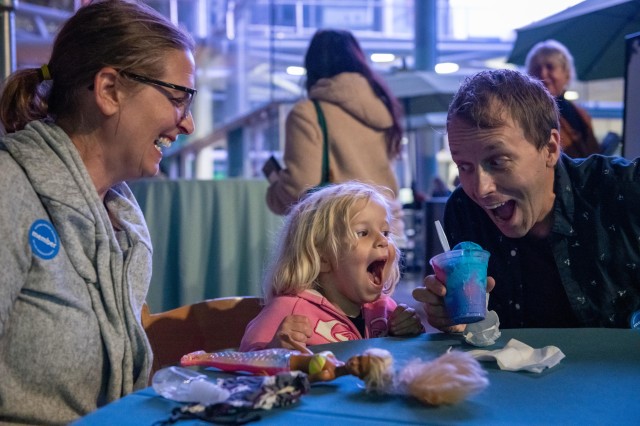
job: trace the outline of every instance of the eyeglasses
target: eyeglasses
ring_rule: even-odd
[[[126,71],[120,71],[120,74],[132,80],[145,84],[152,85],[158,87],[171,103],[182,112],[181,120],[185,119],[187,115],[191,113],[190,108],[197,91],[198,90],[178,85],[147,77]],[[172,96],[172,94],[161,88],[168,88],[184,92],[186,95],[180,98]]]

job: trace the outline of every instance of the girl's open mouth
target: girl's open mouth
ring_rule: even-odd
[[[377,285],[382,285],[383,281],[383,274],[384,268],[387,262],[387,259],[382,259],[372,262],[367,268],[367,272],[369,275],[372,282]]]

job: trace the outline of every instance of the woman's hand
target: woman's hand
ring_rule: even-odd
[[[390,335],[398,336],[409,335],[416,335],[424,332],[425,330],[420,318],[414,309],[409,307],[405,304],[398,304],[395,310],[391,314],[389,318],[389,331]]]
[[[299,350],[302,348],[306,348],[306,342],[312,335],[312,329],[309,321],[307,317],[302,315],[289,315],[284,318],[275,334],[274,338],[267,347],[271,348],[278,347],[290,349]]]
[[[446,293],[446,285],[438,280],[434,275],[429,275],[424,278],[425,287],[419,287],[413,290],[412,296],[418,301],[424,303],[424,308],[429,324],[439,330],[450,333],[462,332],[465,328],[465,324],[454,325],[444,306],[444,297]],[[487,292],[489,292],[495,287],[495,280],[491,277],[487,277]]]

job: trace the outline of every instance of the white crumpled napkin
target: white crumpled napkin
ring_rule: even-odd
[[[510,371],[514,371],[523,370],[538,373],[542,372],[546,368],[551,368],[558,364],[565,356],[563,352],[557,347],[553,346],[549,346],[539,349],[535,349],[515,339],[510,339],[503,349],[493,350],[474,350],[467,352],[478,360],[483,361],[491,360],[495,359],[500,369]]]
[[[488,311],[489,297],[489,293],[486,296],[486,304],[487,310],[484,320],[475,323],[467,324],[463,333],[463,336],[466,342],[477,347],[492,346],[501,335],[499,328],[500,324],[498,316],[495,311]]]
[[[477,347],[481,347],[493,345],[495,342],[501,335],[499,328],[500,323],[496,311],[488,311],[485,316],[485,319],[479,322],[467,324],[463,333],[463,336],[466,342]]]

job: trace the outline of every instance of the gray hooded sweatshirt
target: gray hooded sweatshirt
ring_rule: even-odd
[[[140,322],[141,307],[145,299],[151,276],[151,241],[141,210],[126,183],[119,184],[109,190],[102,202],[76,149],[66,134],[56,125],[43,122],[32,122],[23,130],[0,139],[0,377],[0,424],[65,424],[147,384],[151,350]]]

